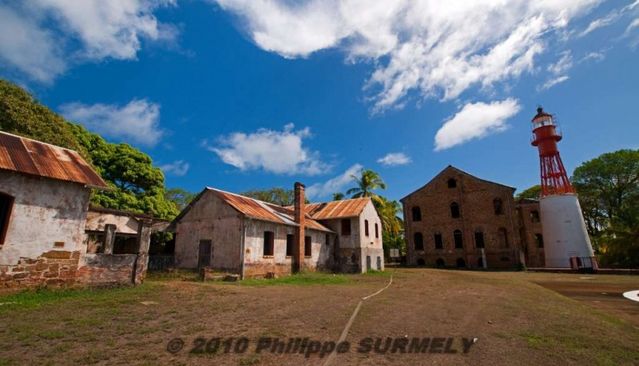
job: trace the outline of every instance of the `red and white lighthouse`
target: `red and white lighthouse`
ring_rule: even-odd
[[[557,144],[562,139],[562,135],[557,129],[553,116],[545,112],[540,106],[532,121],[533,140],[532,145],[538,148],[540,159],[541,181],[541,189],[540,206],[544,240],[545,266],[555,268],[597,268],[596,262],[578,199],[574,189],[570,182],[560,156]]]

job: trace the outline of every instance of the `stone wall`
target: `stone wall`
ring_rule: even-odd
[[[78,268],[77,279],[78,283],[82,283],[92,286],[106,286],[129,285],[133,283],[134,266],[138,256],[135,254],[88,254],[83,257],[84,263]]]
[[[442,260],[445,267],[456,267],[460,265],[471,268],[482,268],[485,260],[488,268],[514,268],[518,265],[521,246],[518,223],[513,196],[514,188],[509,187],[479,179],[450,166],[443,171],[428,184],[403,199],[405,223],[405,231],[407,242],[407,260],[409,265],[420,265],[437,266]],[[461,232],[463,248],[455,248],[454,233],[457,229]],[[415,233],[421,233],[423,240],[423,251],[415,248]],[[452,218],[451,211],[451,203],[459,204],[460,218]],[[477,244],[475,233],[483,232],[484,254]],[[414,221],[412,207],[419,207],[422,220]],[[502,210],[501,214],[495,214],[494,199],[501,200]],[[436,249],[435,234],[441,234],[443,248]],[[455,186],[451,188],[448,184],[451,179],[455,179]]]
[[[541,219],[541,212],[538,201],[522,200],[517,203],[517,209],[520,231],[520,236],[522,240],[522,249],[525,255],[527,267],[545,267],[545,257],[544,248],[539,246],[536,235],[539,235],[543,243],[543,235]]]
[[[0,289],[32,288],[37,287],[48,287],[73,286],[78,282],[76,277],[80,255],[80,251],[59,251],[53,250],[43,253],[35,258],[20,258],[15,265],[0,265]]]

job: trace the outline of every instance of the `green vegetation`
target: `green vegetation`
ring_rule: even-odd
[[[37,308],[50,304],[56,304],[64,302],[68,300],[76,300],[98,304],[108,300],[118,301],[118,299],[127,299],[134,295],[142,295],[153,291],[154,287],[152,284],[143,284],[145,285],[134,287],[120,287],[107,290],[101,289],[47,289],[27,290],[16,293],[5,295],[0,295],[0,314],[16,310],[25,310]]]
[[[165,196],[164,175],[160,169],[153,166],[151,158],[139,150],[127,144],[116,144],[108,142],[98,135],[90,132],[80,125],[69,122],[40,103],[23,89],[5,80],[0,80],[0,130],[38,140],[78,151],[96,170],[114,190],[108,191],[93,191],[92,203],[103,207],[150,214],[161,218],[170,219],[176,216],[179,211],[178,205]]]
[[[294,204],[294,190],[276,187],[271,189],[261,190],[253,190],[241,193],[242,195],[266,202],[267,202],[282,206],[288,206]]]
[[[316,285],[337,285],[350,283],[351,279],[347,275],[339,274],[334,274],[318,272],[306,272],[273,279],[247,279],[237,282],[241,285],[246,286],[261,286],[284,285],[297,285],[301,286]]]
[[[606,265],[634,267],[639,266],[639,150],[621,150],[603,154],[596,158],[584,163],[575,170],[572,181],[578,193],[589,233],[596,251],[600,254],[601,264]]]
[[[541,186],[539,185],[535,185],[521,192],[516,195],[515,200],[528,199],[532,199],[537,200],[540,198],[541,192]]]
[[[401,234],[403,230],[403,222],[399,217],[401,210],[401,205],[396,201],[391,201],[373,191],[380,189],[386,189],[386,185],[379,174],[369,169],[361,171],[360,177],[352,175],[353,180],[357,186],[348,190],[347,194],[352,195],[352,198],[367,197],[371,198],[380,216],[382,223],[382,236],[384,249],[387,254],[389,248],[396,248],[400,249],[400,253],[405,253],[406,249],[406,243],[404,238]]]

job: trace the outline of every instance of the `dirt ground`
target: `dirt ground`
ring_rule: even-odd
[[[117,364],[322,365],[328,357],[319,357],[323,347],[327,354],[332,342],[336,342],[360,300],[386,286],[392,277],[388,274],[347,276],[347,281],[325,284],[305,284],[247,285],[162,279],[148,280],[144,285],[134,288],[75,292],[63,296],[53,293],[0,297],[0,364]],[[363,302],[346,338],[348,349],[343,345],[331,365],[393,365],[397,364],[434,365],[535,365],[558,364],[639,365],[639,303],[622,298],[621,292],[639,289],[639,277],[527,273],[454,271],[427,269],[392,269],[393,282],[384,292]],[[304,339],[320,348],[308,356],[293,352],[296,338],[300,349]],[[280,346],[272,346],[276,339],[284,343]]]

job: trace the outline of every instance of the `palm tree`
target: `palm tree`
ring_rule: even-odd
[[[357,186],[348,190],[345,194],[353,196],[351,198],[370,197],[374,199],[378,196],[372,191],[378,189],[386,189],[386,185],[381,178],[379,174],[369,169],[360,171],[362,176],[358,177],[352,174],[351,177],[355,182]]]
[[[396,201],[391,201],[381,196],[377,196],[377,198],[374,202],[380,216],[382,223],[383,230],[392,234],[393,235],[397,235],[402,229],[402,223],[398,216],[401,211],[401,205]]]

